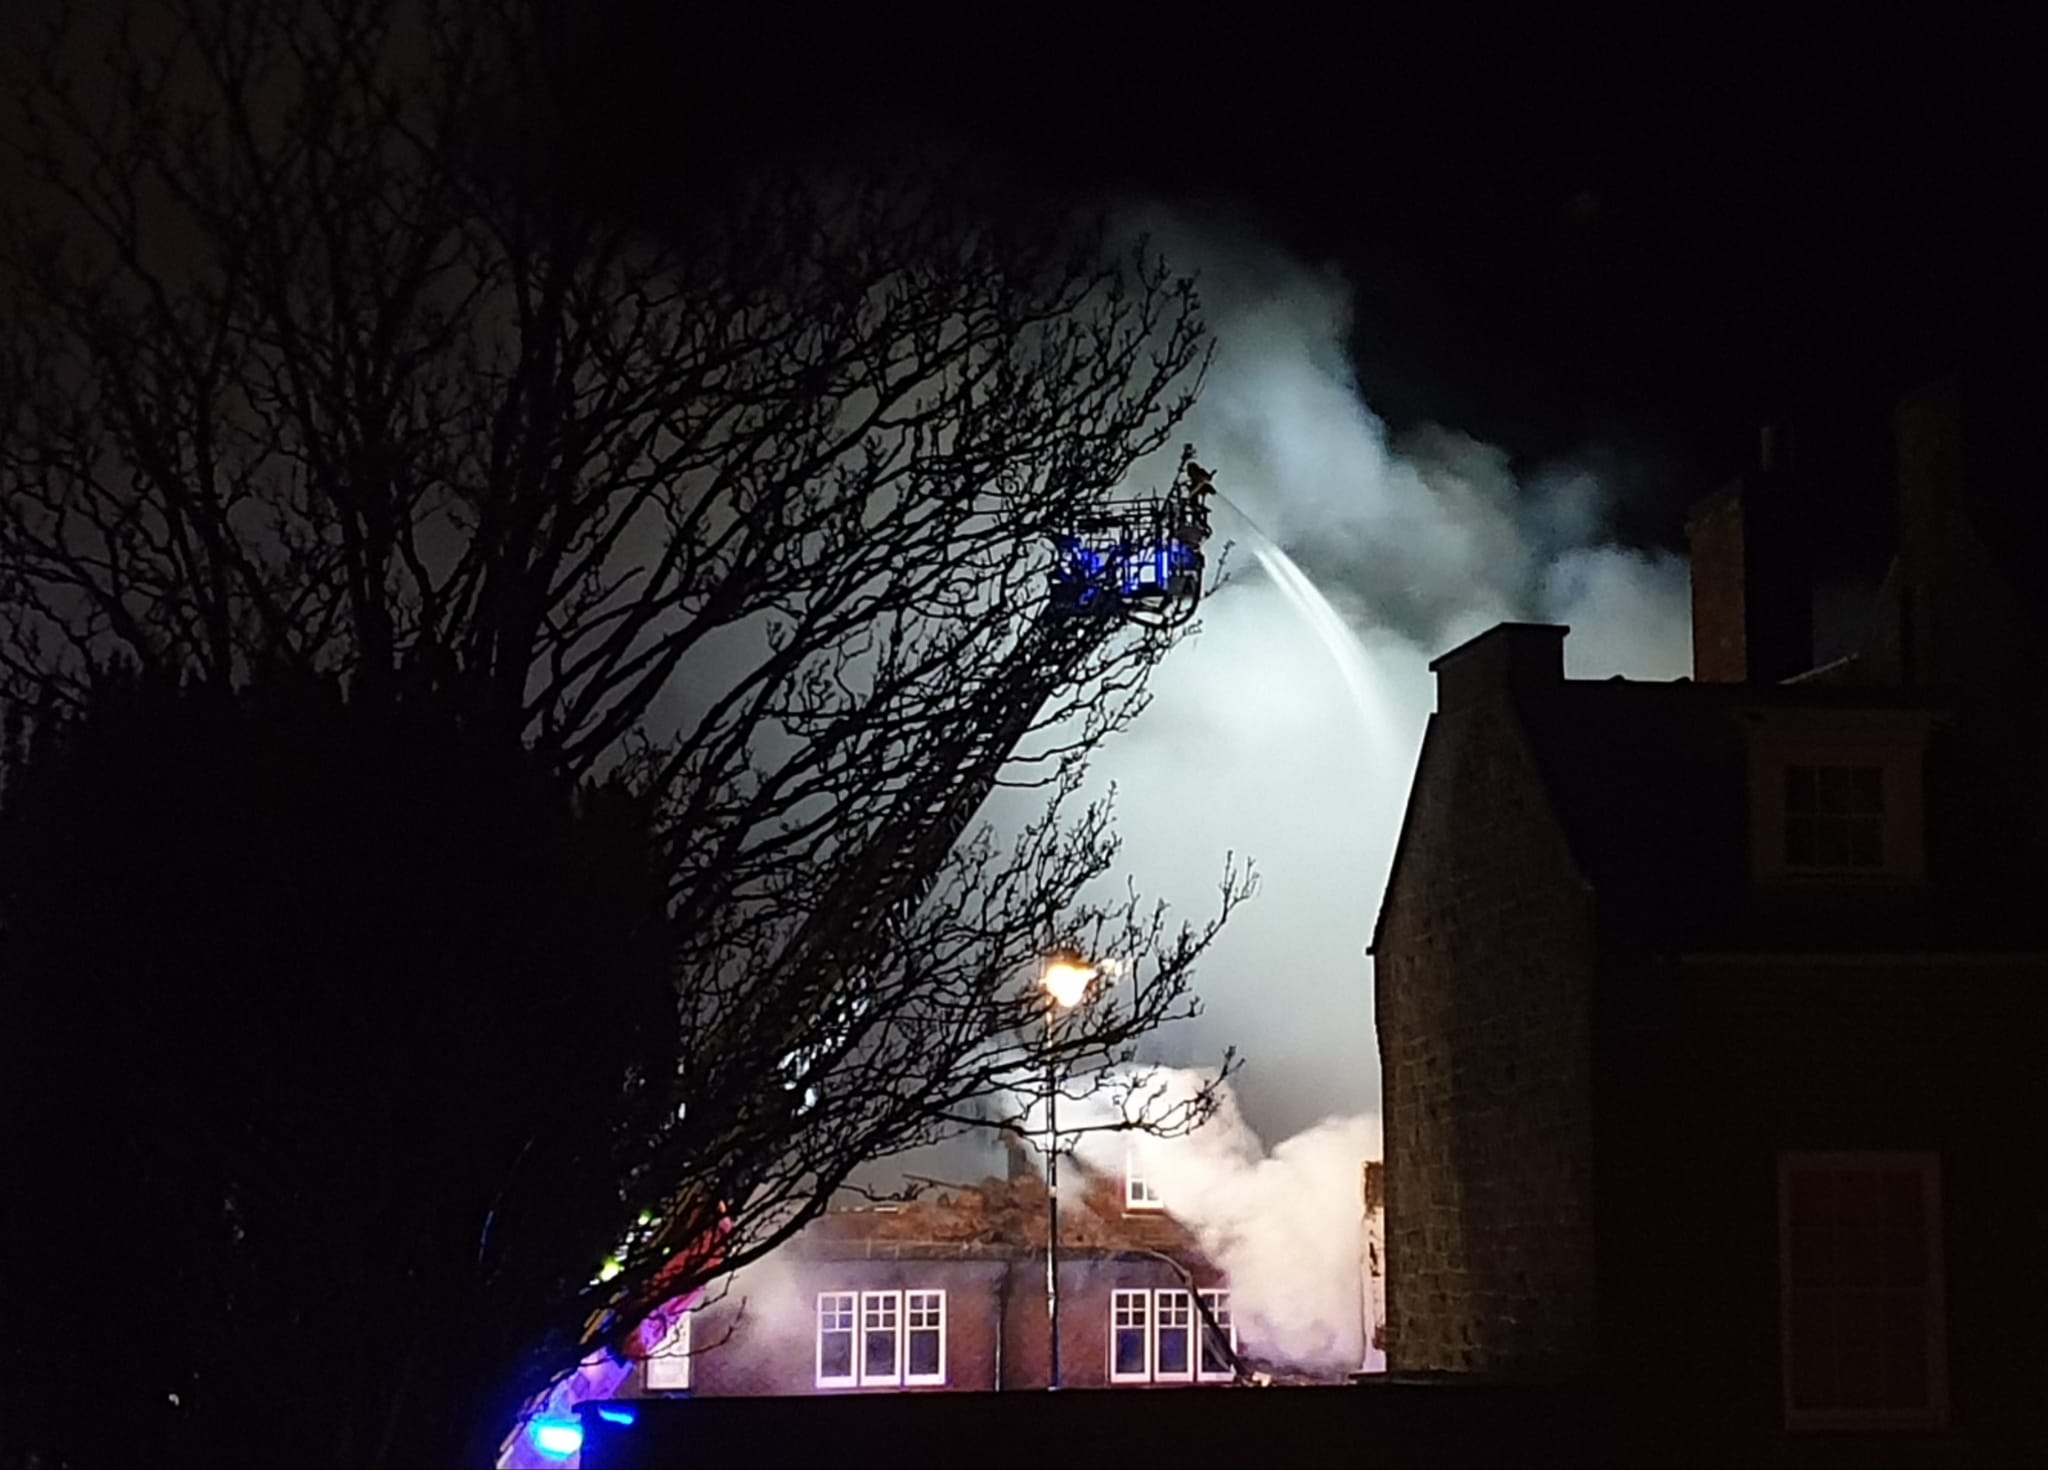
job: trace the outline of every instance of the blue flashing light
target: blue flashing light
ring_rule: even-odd
[[[599,1418],[607,1422],[624,1426],[630,1426],[636,1423],[636,1414],[631,1409],[605,1406],[597,1408],[596,1412]]]
[[[555,1459],[566,1459],[580,1453],[585,1435],[581,1423],[576,1419],[536,1418],[529,1426],[529,1436],[536,1450],[543,1455]]]

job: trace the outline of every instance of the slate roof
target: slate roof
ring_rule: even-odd
[[[1958,850],[1936,809],[1949,756],[1943,734],[1951,713],[1939,700],[1917,692],[1808,684],[1753,686],[1617,681],[1559,681],[1521,694],[1516,707],[1577,866],[1594,890],[1603,931],[1611,941],[1657,950],[1874,953],[2018,951],[2043,948],[2043,927],[2034,910],[2017,907],[1974,878],[1971,852]],[[1918,713],[1931,722],[1928,881],[1914,886],[1846,880],[1758,884],[1750,873],[1749,723],[1798,710],[1872,715]]]

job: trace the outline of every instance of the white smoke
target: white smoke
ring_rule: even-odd
[[[1207,910],[1224,852],[1251,856],[1261,872],[1261,893],[1234,918],[1201,967],[1202,1021],[1158,1039],[1144,1059],[1175,1066],[1202,1065],[1232,1044],[1247,1058],[1239,1085],[1245,1115],[1263,1136],[1283,1137],[1327,1117],[1376,1112],[1379,1093],[1368,946],[1435,688],[1428,661],[1503,619],[1567,622],[1566,667],[1574,677],[1673,677],[1689,671],[1689,611],[1683,562],[1668,554],[1623,548],[1606,540],[1614,453],[1595,445],[1573,461],[1518,474],[1509,453],[1448,428],[1428,425],[1396,439],[1359,394],[1350,364],[1351,290],[1341,273],[1297,259],[1241,223],[1147,207],[1129,216],[1176,269],[1196,273],[1217,352],[1201,398],[1176,439],[1191,442],[1229,502],[1216,515],[1216,543],[1232,539],[1231,581],[1203,605],[1202,631],[1156,671],[1148,714],[1098,755],[1093,777],[1116,788],[1126,870],[1142,889],[1193,915]],[[1281,547],[1336,610],[1335,633],[1259,563],[1256,537],[1232,507]],[[1329,645],[1347,631],[1357,645],[1341,660]],[[1172,471],[1163,454],[1148,478],[1163,485]]]
[[[1175,1138],[1124,1132],[1078,1132],[1070,1140],[1075,1154],[1099,1172],[1120,1178],[1127,1164],[1154,1186],[1173,1217],[1195,1234],[1204,1254],[1227,1275],[1241,1346],[1251,1354],[1306,1369],[1349,1372],[1365,1362],[1364,1236],[1361,1165],[1382,1155],[1378,1118],[1370,1114],[1329,1118],[1268,1150],[1240,1112],[1234,1094],[1225,1083],[1217,1112],[1201,1128]],[[1142,1092],[1162,1108],[1191,1096],[1213,1073],[1160,1070],[1145,1080]],[[1101,1122],[1114,1114],[1101,1104],[1079,1108],[1071,1124],[1063,1111],[1062,1127]]]
[[[1395,437],[1359,394],[1350,365],[1351,289],[1341,273],[1296,258],[1241,224],[1147,208],[1130,216],[1178,270],[1196,272],[1218,350],[1203,396],[1181,430],[1230,502],[1216,514],[1217,540],[1236,539],[1231,582],[1204,604],[1201,635],[1176,651],[1153,676],[1151,707],[1135,728],[1102,749],[1091,772],[1100,789],[1115,784],[1125,869],[1140,888],[1195,916],[1208,911],[1224,852],[1253,857],[1263,881],[1201,964],[1202,1018],[1150,1040],[1144,1062],[1197,1068],[1234,1045],[1246,1060],[1228,1104],[1204,1129],[1177,1141],[1113,1134],[1084,1137],[1076,1148],[1094,1167],[1121,1170],[1127,1145],[1230,1280],[1242,1338],[1249,1350],[1305,1367],[1354,1368],[1362,1363],[1360,1164],[1381,1157],[1369,944],[1435,690],[1428,661],[1504,619],[1568,623],[1566,670],[1573,677],[1677,678],[1690,670],[1687,580],[1680,558],[1612,543],[1615,453],[1595,444],[1571,461],[1520,472],[1507,451],[1436,424]],[[1253,555],[1257,539],[1232,506],[1287,553],[1340,615],[1338,630]],[[1152,486],[1172,479],[1170,450],[1149,467]]]

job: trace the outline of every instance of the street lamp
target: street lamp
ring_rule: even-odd
[[[1048,998],[1046,1026],[1048,1129],[1047,1170],[1048,1196],[1047,1289],[1050,1342],[1050,1390],[1062,1387],[1059,1309],[1058,1246],[1059,1233],[1057,1096],[1059,1083],[1057,1054],[1054,1045],[1059,1015],[1084,1001],[1100,970],[1071,955],[1056,955],[1048,961],[1041,972],[1041,985]]]

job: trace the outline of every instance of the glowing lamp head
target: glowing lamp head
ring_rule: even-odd
[[[584,1433],[580,1421],[572,1418],[547,1417],[534,1419],[529,1427],[530,1437],[535,1449],[548,1458],[567,1459],[579,1453],[583,1445]]]
[[[1048,961],[1041,975],[1041,984],[1054,1003],[1062,1009],[1070,1008],[1080,1003],[1099,971],[1096,967],[1083,964],[1071,956],[1058,956]]]

